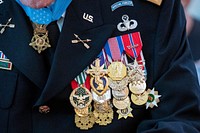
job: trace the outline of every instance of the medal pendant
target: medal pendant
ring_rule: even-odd
[[[112,109],[112,107],[110,101],[107,101],[103,103],[94,102],[94,110],[99,113],[105,113]]]
[[[113,113],[114,113],[112,109],[108,110],[108,111],[104,113],[100,113],[95,110],[94,111],[93,113],[96,119],[96,121],[95,122],[100,125],[105,126],[111,123],[112,123],[113,117]]]
[[[132,93],[137,94],[142,94],[146,89],[146,82],[145,81],[139,82],[141,81],[133,81],[135,82],[131,82],[129,85],[129,88]]]
[[[119,113],[118,119],[124,118],[127,119],[129,117],[133,117],[132,112],[131,114],[132,110],[132,109],[129,105],[127,108],[119,110],[117,110],[118,115]]]
[[[118,90],[112,90],[113,97],[118,100],[123,100],[127,98],[129,93],[129,91],[128,87],[125,87],[124,89],[120,91]]]
[[[81,117],[85,117],[89,115],[92,111],[92,107],[90,104],[89,107],[86,107],[82,109],[74,108],[75,113],[79,116]]]
[[[46,29],[46,25],[43,25],[35,24],[34,30],[34,34],[31,40],[31,43],[29,45],[33,47],[34,49],[38,51],[38,53],[40,53],[46,49],[50,47],[51,47],[50,42],[49,44],[48,32]]]
[[[95,118],[93,114],[93,113],[89,114],[88,116],[82,117],[75,114],[75,122],[76,126],[82,130],[87,130],[91,128],[92,128],[95,123]]]
[[[146,104],[146,103],[148,99],[148,92],[145,91],[144,93],[139,95],[131,94],[131,98],[132,102],[136,105],[142,105]]]
[[[91,84],[92,89],[97,95],[101,96],[106,92],[108,88],[108,83],[109,85],[107,77],[104,75],[107,74],[107,70],[105,68],[104,70],[104,65],[100,65],[100,60],[98,59],[95,60],[95,65],[91,65],[91,69],[88,69],[86,72],[86,73],[91,75],[92,77],[90,81],[90,86]]]
[[[111,99],[111,91],[109,88],[102,96],[98,95],[92,90],[91,91],[93,98],[93,100],[97,102],[102,104],[107,101]]]
[[[70,97],[70,101],[73,107],[78,109],[82,109],[87,107],[91,104],[92,100],[92,95],[88,89],[84,87],[79,87],[75,89],[74,89],[71,94]]]
[[[146,109],[150,108],[148,107],[153,108],[154,106],[158,107],[158,103],[160,102],[159,97],[160,99],[161,95],[158,95],[158,91],[155,91],[154,88],[152,90],[150,89],[147,90],[148,94],[148,99],[146,105]]]
[[[121,62],[112,62],[108,67],[108,76],[113,80],[122,80],[127,74],[127,70],[125,65]]]
[[[126,89],[127,85],[128,85],[129,79],[128,77],[124,77],[126,78],[121,79],[123,80],[115,81],[110,78],[109,79],[109,85],[112,89],[113,90],[117,91],[121,91],[125,89]]]
[[[90,83],[92,89],[97,95],[101,96],[105,94],[105,93],[108,89],[108,83],[109,85],[108,80],[106,76],[101,76],[103,77],[94,77],[96,78],[93,77],[91,78]]]
[[[130,107],[131,102],[130,104],[130,100],[128,96],[126,99],[122,100],[118,100],[114,98],[113,99],[113,105],[118,109],[124,109],[128,107],[129,105]]]

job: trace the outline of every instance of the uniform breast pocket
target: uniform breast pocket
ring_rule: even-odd
[[[17,73],[15,73],[8,71],[4,70],[0,70],[0,109],[4,109],[9,108],[12,104],[15,92],[15,90],[17,82]]]

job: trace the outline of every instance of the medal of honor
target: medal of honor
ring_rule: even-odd
[[[108,76],[113,80],[121,80],[126,76],[127,72],[126,66],[121,62],[112,62],[108,67]]]
[[[70,101],[74,108],[82,109],[87,107],[91,104],[92,100],[92,95],[88,89],[83,87],[79,87],[75,89],[74,89],[71,94],[70,97]]]
[[[147,102],[148,98],[148,93],[145,91],[144,93],[139,95],[131,94],[131,98],[132,102],[136,105],[143,105]]]
[[[31,43],[29,45],[33,47],[34,49],[38,51],[38,53],[40,53],[46,49],[50,47],[51,47],[50,42],[49,44],[48,32],[46,29],[46,25],[44,25],[34,24],[34,34],[31,40]]]

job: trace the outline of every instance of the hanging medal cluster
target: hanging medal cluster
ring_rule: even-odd
[[[146,104],[146,108],[157,106],[157,104],[161,95],[158,95],[158,92],[153,89],[146,90],[146,74],[145,63],[142,52],[142,43],[139,32],[128,34],[126,35],[110,38],[107,42],[99,57],[91,64],[90,68],[86,70],[81,74],[77,77],[89,77],[87,78],[80,78],[85,80],[80,80],[83,82],[78,82],[79,86],[73,90],[70,97],[70,101],[74,108],[75,112],[75,122],[77,127],[81,129],[86,130],[93,127],[95,123],[102,126],[105,126],[113,122],[112,121],[114,116],[113,106],[117,109],[118,119],[130,117],[133,117],[132,112],[131,103],[140,106]],[[127,55],[132,58],[131,64],[127,59]],[[88,88],[84,87],[88,83],[89,83]],[[74,80],[79,81],[77,78]],[[91,80],[86,80],[89,78]],[[91,91],[89,91],[90,89],[91,86]]]

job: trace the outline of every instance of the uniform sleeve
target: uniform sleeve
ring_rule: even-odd
[[[200,133],[200,89],[198,84],[196,70],[192,59],[188,42],[186,36],[186,31],[185,26],[186,22],[183,10],[179,0],[163,0],[158,24],[156,36],[156,40],[154,44],[154,55],[153,64],[154,68],[153,73],[154,86],[159,92],[162,96],[160,99],[159,107],[157,108],[150,109],[151,118],[144,121],[138,126],[137,133]]]

